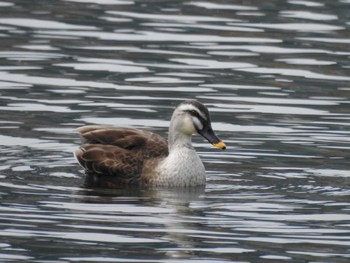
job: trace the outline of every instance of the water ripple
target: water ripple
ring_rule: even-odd
[[[97,29],[97,27],[91,26],[74,25],[55,21],[49,20],[30,19],[18,18],[1,18],[0,20],[0,24],[5,24],[14,26],[25,27],[40,29],[56,29],[63,30],[61,29],[70,30],[90,30]]]

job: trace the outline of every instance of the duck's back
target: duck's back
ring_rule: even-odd
[[[85,170],[87,174],[87,184],[111,188],[117,187],[120,184],[140,184],[146,178],[142,178],[142,172],[146,163],[155,163],[168,155],[168,147],[166,141],[160,136],[152,132],[128,128],[116,128],[105,126],[92,126],[84,126],[77,129],[80,135],[82,143],[81,147],[74,153],[80,164]]]

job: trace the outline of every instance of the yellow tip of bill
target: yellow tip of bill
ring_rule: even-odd
[[[226,147],[225,143],[221,141],[221,142],[213,144],[215,147],[225,150],[223,149],[226,149]]]

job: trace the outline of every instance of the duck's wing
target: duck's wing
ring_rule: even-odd
[[[151,132],[141,130],[126,128],[117,128],[102,126],[85,126],[77,129],[81,137],[82,143],[81,147],[74,153],[81,166],[85,169],[87,173],[93,173],[97,176],[112,176],[118,181],[129,184],[137,184],[142,172],[143,165],[146,160],[168,156],[168,147],[166,141],[160,136]]]
[[[160,155],[167,155],[168,151],[167,143],[162,137],[157,134],[147,131],[137,129],[127,128],[119,128],[104,126],[88,125],[90,126],[86,126],[80,127],[76,129],[80,135],[81,140],[83,144],[93,144],[112,145],[120,147],[120,148],[135,152],[139,152],[140,151],[144,153],[150,158],[157,157]]]
[[[85,144],[75,151],[75,155],[79,163],[86,171],[88,176],[94,176],[96,182],[100,180],[107,180],[107,178],[113,176],[112,181],[125,184],[138,184],[142,170],[143,162],[142,158],[138,155],[132,154],[128,151],[116,146],[111,145],[89,144]]]

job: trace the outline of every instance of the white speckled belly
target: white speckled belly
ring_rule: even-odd
[[[156,170],[157,170],[157,175],[151,183],[154,185],[165,186],[177,186],[181,187],[192,186],[205,185],[206,179],[205,174],[205,170],[204,166],[202,162],[197,154],[194,149],[184,148],[176,149],[170,152],[168,157],[161,162]]]

